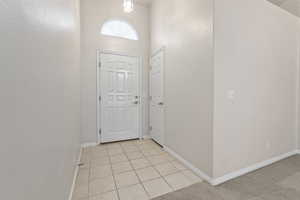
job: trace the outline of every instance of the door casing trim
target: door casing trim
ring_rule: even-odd
[[[166,143],[166,131],[165,133],[166,127],[165,129],[166,125],[166,100],[165,95],[166,91],[165,84],[166,79],[165,75],[166,67],[166,48],[167,47],[163,46],[158,49],[154,51],[153,52],[150,57],[149,64],[150,62],[151,69],[150,67],[149,74],[149,88],[151,83],[150,84],[152,66],[151,66],[152,58],[158,54],[162,52],[163,54],[163,65],[162,67],[163,75],[162,79],[163,83],[163,99],[164,103],[163,114],[163,133],[162,144],[160,145],[164,146]],[[149,102],[149,126],[151,121],[150,116],[151,110],[150,101]],[[149,131],[150,138],[154,139],[153,138],[150,132]],[[149,92],[150,94],[150,91]]]

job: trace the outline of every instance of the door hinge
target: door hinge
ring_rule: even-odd
[[[101,68],[102,64],[101,66],[101,62],[98,62],[98,67]]]
[[[99,95],[98,100],[101,101],[102,99],[101,95],[100,97]]]
[[[151,125],[149,128],[149,131],[152,131],[153,129],[153,127]]]
[[[102,133],[102,130],[100,128],[99,130],[99,135],[103,134]]]

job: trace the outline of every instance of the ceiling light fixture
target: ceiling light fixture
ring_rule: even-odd
[[[129,13],[133,11],[134,9],[134,4],[133,0],[124,0],[123,6],[124,8],[124,12]]]

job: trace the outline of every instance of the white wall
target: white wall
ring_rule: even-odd
[[[79,22],[78,3],[73,0],[46,0],[42,1],[30,0],[25,1],[13,0],[6,1],[0,0],[0,89],[1,93],[0,108],[0,155],[1,159],[0,182],[0,199],[21,200],[35,200],[39,199],[48,200],[67,200],[70,191],[75,165],[79,150],[80,120],[79,110],[80,104],[79,83],[80,79],[79,54]]]
[[[237,0],[215,0],[215,101],[214,124],[214,176],[218,177],[225,174],[294,150],[296,145],[296,111],[297,67],[298,33],[298,19],[268,2],[260,0],[243,1]],[[227,99],[229,90],[234,90],[236,94],[234,100]]]
[[[213,91],[213,26],[212,22],[213,14],[213,1],[209,0],[189,0],[188,3],[184,0],[154,0],[151,10],[151,46],[152,52],[163,46],[166,46],[165,88],[165,116],[166,120],[165,128],[166,136],[165,140],[166,145],[197,167],[210,176],[212,173],[212,125]]]
[[[143,80],[143,99],[144,103],[143,130],[144,135],[148,133],[148,108],[147,104],[148,90],[148,67],[149,59],[148,54],[149,44],[149,9],[144,6],[136,5],[134,11],[129,14],[123,12],[122,1],[118,0],[81,0],[81,58],[81,78],[82,82],[81,87],[81,123],[82,143],[93,143],[97,142],[97,135],[96,106],[97,102],[96,83],[96,49],[106,50],[110,50],[129,54],[143,56],[143,61],[144,73],[142,78]],[[111,19],[120,19],[129,22],[138,32],[140,40],[138,41],[133,41],[105,36],[100,34],[101,27],[104,22]]]

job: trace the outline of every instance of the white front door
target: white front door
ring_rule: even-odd
[[[164,145],[164,49],[162,49],[151,57],[151,61],[150,82],[150,134],[153,139],[158,143],[161,145]]]
[[[101,140],[102,143],[118,141],[139,138],[139,107],[140,102],[139,85],[139,58],[137,57],[118,55],[107,53],[100,53],[100,60],[101,64],[100,71],[100,90],[101,96],[100,100]]]

